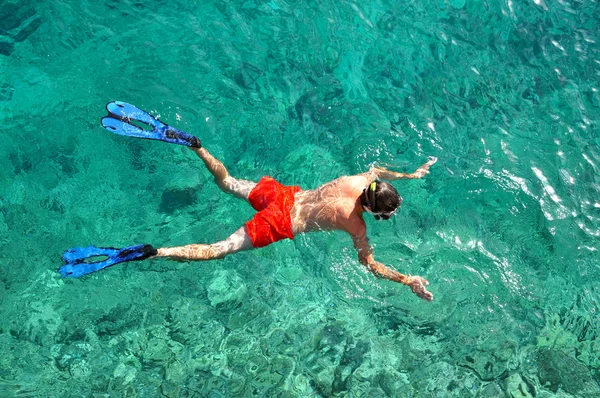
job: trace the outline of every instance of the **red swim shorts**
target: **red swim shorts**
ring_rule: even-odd
[[[246,230],[255,248],[263,247],[275,242],[286,238],[293,239],[292,224],[290,213],[294,203],[294,194],[300,190],[300,186],[285,186],[270,177],[264,176],[258,183],[249,194],[248,199],[253,208],[259,212],[252,219],[245,224]]]

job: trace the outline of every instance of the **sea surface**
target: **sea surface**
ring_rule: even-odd
[[[591,0],[258,1],[2,0],[0,4],[0,397],[600,397],[600,4]],[[376,278],[358,262],[350,237],[341,232],[312,233],[216,261],[192,263],[157,260],[120,264],[80,279],[62,279],[57,272],[64,249],[93,245],[122,247],[146,242],[158,247],[214,242],[226,238],[255,213],[249,205],[220,191],[201,161],[185,147],[111,134],[100,126],[107,101],[127,101],[196,136],[237,177],[255,181],[265,174],[309,190],[339,176],[359,173],[376,164],[411,173],[432,155],[439,159],[424,179],[392,182],[405,200],[396,217],[386,222],[365,217],[377,260],[401,272],[426,278],[435,301],[420,300],[405,286]]]

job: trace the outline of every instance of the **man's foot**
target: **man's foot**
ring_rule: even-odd
[[[419,276],[409,276],[410,279],[407,285],[411,287],[412,291],[418,296],[428,301],[433,301],[433,294],[428,291],[425,287],[429,282],[423,278]]]

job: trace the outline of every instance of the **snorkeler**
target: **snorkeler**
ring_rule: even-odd
[[[257,211],[254,217],[225,240],[210,244],[193,244],[185,246],[156,249],[150,245],[138,245],[122,249],[91,247],[69,249],[63,255],[64,265],[58,271],[65,277],[78,277],[121,262],[151,258],[164,257],[182,261],[198,261],[220,259],[231,253],[263,247],[285,238],[292,239],[300,233],[327,230],[341,230],[350,234],[358,254],[358,258],[374,275],[410,286],[413,292],[425,300],[433,300],[433,295],[424,287],[429,284],[423,277],[402,274],[376,261],[366,233],[366,225],[362,217],[366,211],[377,219],[386,220],[393,216],[403,201],[392,184],[380,180],[416,179],[424,177],[437,159],[433,157],[411,174],[390,171],[380,167],[373,167],[367,172],[352,176],[343,176],[312,190],[304,190],[297,186],[284,186],[270,177],[262,177],[258,183],[231,177],[224,165],[204,148],[198,138],[160,122],[149,114],[129,104],[117,101],[107,104],[108,115],[102,119],[102,125],[116,134],[163,141],[188,146],[201,158],[219,186],[223,191],[245,200]],[[150,129],[143,129],[131,121],[142,122]],[[106,257],[101,261],[92,261],[99,256]]]

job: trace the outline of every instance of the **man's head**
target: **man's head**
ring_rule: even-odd
[[[365,188],[361,197],[361,204],[366,211],[374,215],[377,220],[382,219],[386,220],[393,216],[398,208],[402,203],[402,199],[394,187],[390,183],[379,181],[374,181]]]

